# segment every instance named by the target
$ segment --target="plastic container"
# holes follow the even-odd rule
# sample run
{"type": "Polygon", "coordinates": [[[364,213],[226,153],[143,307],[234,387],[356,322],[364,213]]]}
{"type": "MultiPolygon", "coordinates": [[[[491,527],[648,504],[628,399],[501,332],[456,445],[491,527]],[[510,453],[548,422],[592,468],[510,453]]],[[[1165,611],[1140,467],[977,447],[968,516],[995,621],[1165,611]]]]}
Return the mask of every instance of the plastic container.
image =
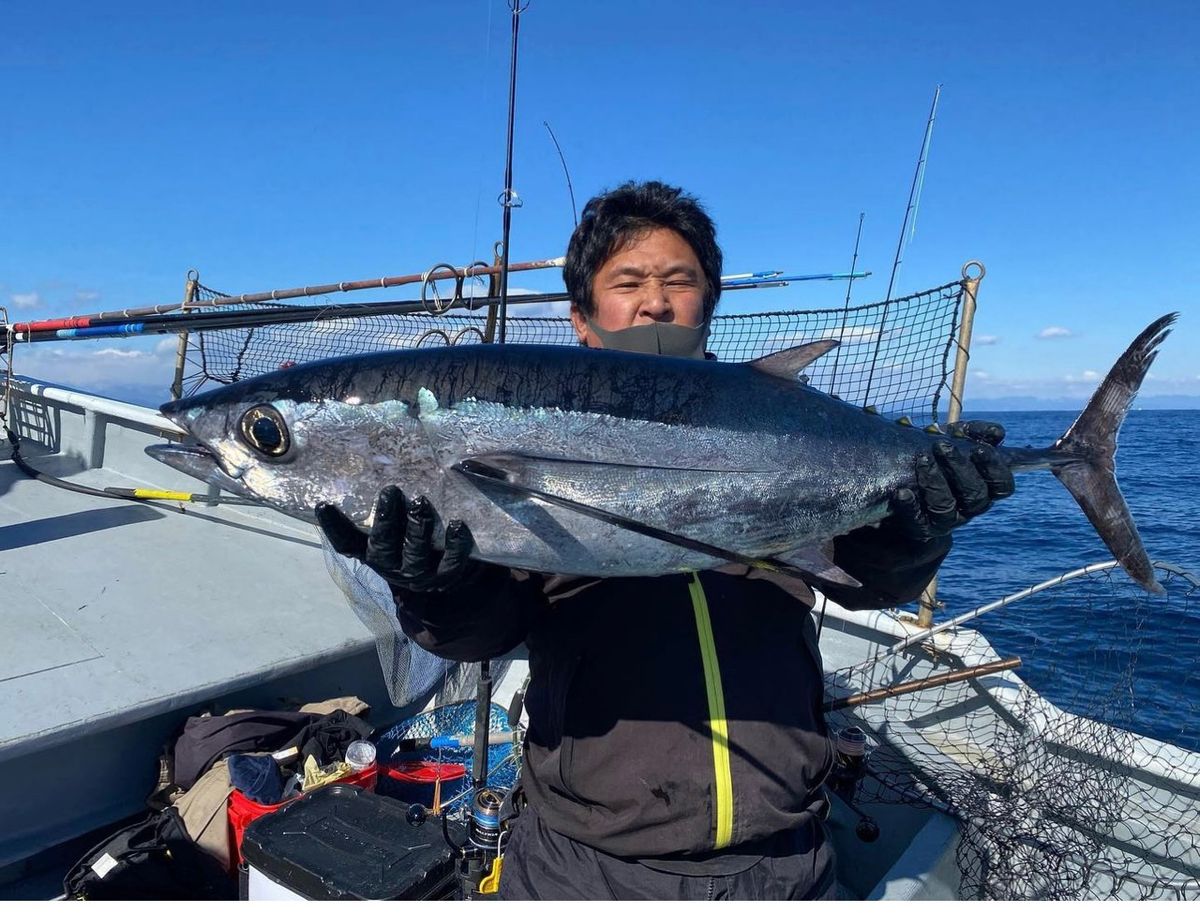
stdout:
{"type": "Polygon", "coordinates": [[[374,744],[368,741],[359,740],[349,743],[345,753],[345,760],[355,772],[367,769],[376,763],[376,748],[374,744]]]}
{"type": "Polygon", "coordinates": [[[445,803],[465,789],[467,771],[466,766],[459,763],[423,761],[390,762],[381,767],[376,792],[407,804],[417,803],[432,809],[437,778],[441,777],[441,802],[445,803]]]}
{"type": "MultiPolygon", "coordinates": [[[[406,818],[407,808],[399,802],[352,787],[333,785],[322,788],[251,824],[245,832],[244,852],[248,869],[247,899],[371,900],[436,899],[452,895],[456,884],[454,854],[443,837],[441,819],[431,817],[412,824],[406,818]]],[[[464,841],[461,824],[446,822],[452,840],[459,845],[464,841]]]]}
{"type": "MultiPolygon", "coordinates": [[[[282,809],[304,797],[296,797],[274,805],[267,805],[256,802],[246,797],[240,790],[234,789],[230,796],[228,806],[228,817],[231,834],[231,861],[235,869],[243,860],[241,851],[245,830],[253,821],[282,809]]],[[[329,784],[312,791],[312,795],[335,785],[355,786],[372,792],[376,787],[378,776],[378,767],[372,763],[368,768],[349,774],[335,784],[329,784]]]]}

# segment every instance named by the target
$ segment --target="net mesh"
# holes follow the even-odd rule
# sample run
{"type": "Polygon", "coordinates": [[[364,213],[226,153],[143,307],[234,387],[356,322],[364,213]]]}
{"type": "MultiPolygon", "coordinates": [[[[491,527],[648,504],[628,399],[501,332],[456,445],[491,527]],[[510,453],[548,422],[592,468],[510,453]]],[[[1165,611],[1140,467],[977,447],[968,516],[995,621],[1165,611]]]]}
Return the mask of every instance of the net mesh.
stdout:
{"type": "MultiPolygon", "coordinates": [[[[722,361],[745,361],[813,340],[838,339],[842,345],[809,367],[808,381],[819,389],[861,406],[873,405],[886,413],[939,422],[956,350],[963,282],[957,282],[889,301],[856,306],[740,315],[716,315],[708,346],[722,361]]],[[[482,342],[487,318],[481,314],[451,312],[443,315],[381,315],[325,319],[307,323],[189,333],[183,391],[187,396],[210,384],[225,384],[312,360],[391,349],[482,342]]],[[[576,338],[567,317],[508,317],[506,341],[521,344],[576,345],[576,338]]],[[[204,304],[224,294],[198,284],[196,300],[187,309],[194,314],[229,310],[204,304]]],[[[271,302],[237,307],[267,310],[282,306],[271,302]]]]}
{"type": "MultiPolygon", "coordinates": [[[[372,634],[385,684],[392,704],[397,707],[423,706],[431,699],[437,704],[446,704],[463,700],[475,694],[479,679],[478,665],[462,664],[435,656],[419,646],[404,632],[397,617],[394,598],[387,583],[369,567],[354,558],[337,553],[322,533],[322,548],[327,570],[357,616],[372,634]]],[[[492,662],[492,677],[497,683],[505,677],[511,663],[505,659],[492,662]]]]}
{"type": "Polygon", "coordinates": [[[1200,741],[1193,726],[1200,706],[1200,581],[1190,573],[1158,565],[1166,596],[1149,597],[1118,570],[1099,570],[998,610],[1038,619],[1019,636],[1007,635],[986,616],[939,639],[937,651],[924,644],[891,658],[882,656],[827,674],[830,695],[860,692],[996,659],[999,653],[1018,652],[1023,661],[1019,669],[898,697],[829,715],[832,728],[860,726],[874,742],[867,775],[860,785],[856,804],[924,804],[949,813],[958,823],[957,865],[961,876],[960,897],[984,899],[1200,899],[1200,741]],[[1064,642],[1037,637],[1058,619],[1072,632],[1064,642]],[[1181,654],[1166,659],[1156,647],[1164,628],[1181,654]],[[1153,693],[1159,701],[1139,699],[1153,693]]]}
{"type": "MultiPolygon", "coordinates": [[[[382,763],[417,760],[461,764],[471,771],[473,752],[472,747],[425,749],[409,752],[400,752],[400,742],[409,739],[425,739],[437,736],[472,736],[475,728],[476,703],[471,699],[441,705],[395,725],[376,739],[379,759],[382,763]]],[[[520,768],[521,754],[510,744],[490,745],[487,752],[487,778],[489,786],[502,790],[511,789],[515,784],[520,768]]],[[[489,732],[511,732],[505,710],[495,703],[489,707],[489,732]]],[[[469,786],[443,798],[443,808],[448,812],[462,811],[471,793],[469,786]]]]}

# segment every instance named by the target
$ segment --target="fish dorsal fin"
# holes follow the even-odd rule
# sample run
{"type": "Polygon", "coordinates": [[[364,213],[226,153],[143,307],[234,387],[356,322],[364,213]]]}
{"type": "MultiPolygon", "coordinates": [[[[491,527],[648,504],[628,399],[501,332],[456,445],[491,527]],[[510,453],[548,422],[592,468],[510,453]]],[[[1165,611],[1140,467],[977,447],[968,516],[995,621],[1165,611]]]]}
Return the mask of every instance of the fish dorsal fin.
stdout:
{"type": "Polygon", "coordinates": [[[753,360],[748,363],[754,369],[789,380],[795,380],[800,372],[818,358],[839,345],[839,340],[827,339],[785,349],[753,360]]]}

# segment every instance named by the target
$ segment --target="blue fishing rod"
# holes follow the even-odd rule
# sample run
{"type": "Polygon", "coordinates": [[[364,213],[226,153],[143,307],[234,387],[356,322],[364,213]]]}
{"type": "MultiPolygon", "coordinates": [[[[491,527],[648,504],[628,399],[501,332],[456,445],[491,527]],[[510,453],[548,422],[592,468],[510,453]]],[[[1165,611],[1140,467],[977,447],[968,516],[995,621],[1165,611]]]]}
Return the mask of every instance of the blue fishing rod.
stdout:
{"type": "Polygon", "coordinates": [[[870,271],[846,273],[827,273],[800,275],[784,275],[782,271],[764,271],[756,273],[740,274],[722,277],[722,290],[729,290],[745,288],[764,288],[785,286],[793,282],[829,280],[838,280],[862,278],[872,275],[870,271]]]}

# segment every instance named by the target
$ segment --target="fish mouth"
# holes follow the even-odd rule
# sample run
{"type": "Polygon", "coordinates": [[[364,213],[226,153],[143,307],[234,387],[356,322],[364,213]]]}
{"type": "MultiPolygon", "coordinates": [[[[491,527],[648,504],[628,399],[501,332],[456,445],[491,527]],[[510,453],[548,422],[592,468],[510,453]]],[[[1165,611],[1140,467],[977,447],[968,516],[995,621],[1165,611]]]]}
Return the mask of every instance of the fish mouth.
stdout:
{"type": "Polygon", "coordinates": [[[257,496],[243,483],[226,472],[212,453],[204,447],[181,444],[162,444],[147,446],[144,453],[170,467],[209,484],[215,485],[226,491],[239,496],[258,500],[257,496]]]}

